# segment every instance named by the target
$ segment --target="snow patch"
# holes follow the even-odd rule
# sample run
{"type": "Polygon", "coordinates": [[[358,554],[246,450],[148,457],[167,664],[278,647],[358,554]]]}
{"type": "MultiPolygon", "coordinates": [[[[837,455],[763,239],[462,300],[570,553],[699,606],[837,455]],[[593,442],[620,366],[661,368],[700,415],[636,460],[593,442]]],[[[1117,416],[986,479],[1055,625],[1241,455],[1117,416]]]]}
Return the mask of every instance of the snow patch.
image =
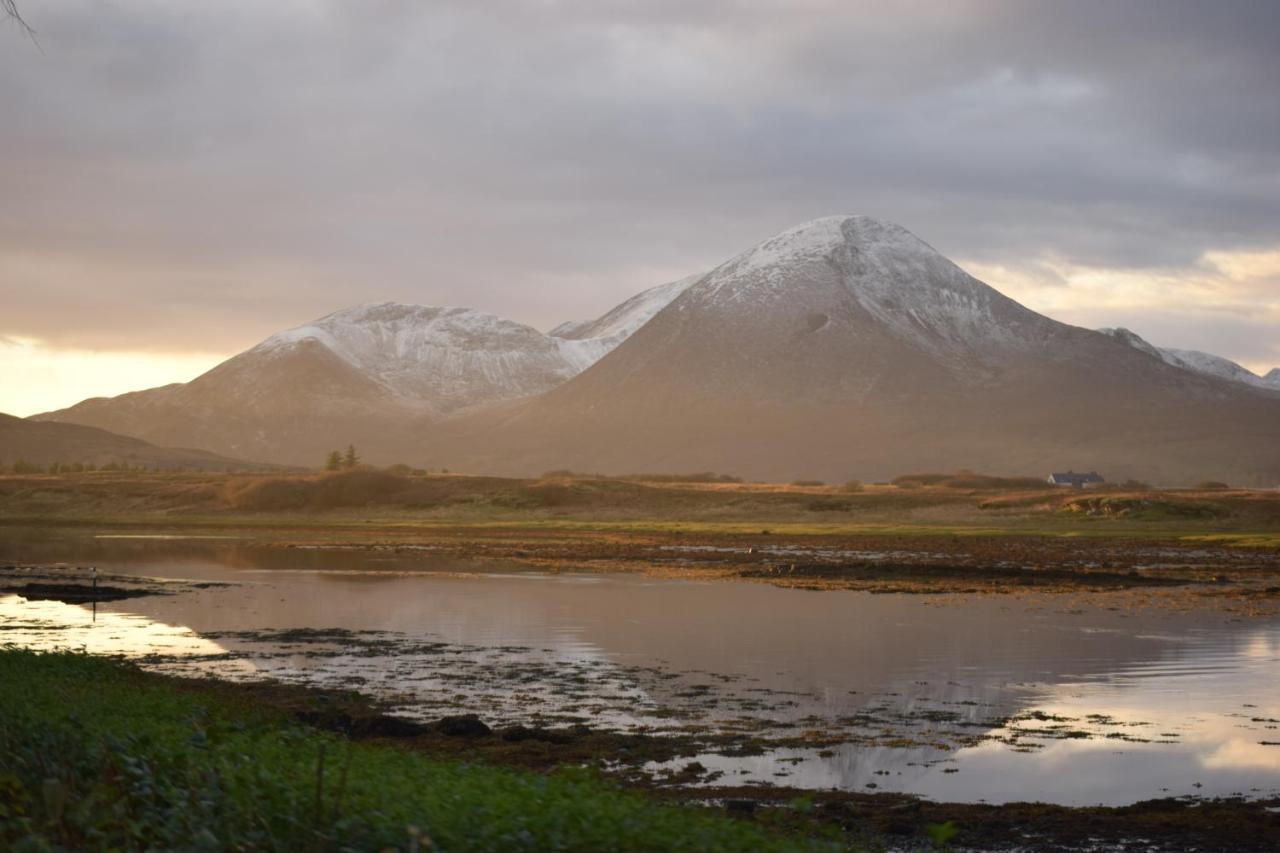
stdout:
{"type": "Polygon", "coordinates": [[[698,296],[713,305],[759,311],[777,300],[803,300],[807,281],[829,281],[833,269],[839,276],[844,287],[864,309],[901,338],[940,356],[1032,341],[1035,315],[973,278],[906,229],[896,224],[864,216],[837,216],[818,219],[784,231],[713,270],[698,288],[698,296]]]}

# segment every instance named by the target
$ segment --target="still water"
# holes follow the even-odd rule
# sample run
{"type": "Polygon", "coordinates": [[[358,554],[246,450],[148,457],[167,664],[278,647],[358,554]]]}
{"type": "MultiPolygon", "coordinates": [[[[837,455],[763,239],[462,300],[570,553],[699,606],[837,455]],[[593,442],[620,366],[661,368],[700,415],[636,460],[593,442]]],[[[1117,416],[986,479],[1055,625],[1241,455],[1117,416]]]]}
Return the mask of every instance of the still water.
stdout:
{"type": "MultiPolygon", "coordinates": [[[[425,719],[473,711],[492,723],[588,724],[622,729],[707,735],[703,782],[912,792],[938,800],[1123,804],[1163,796],[1273,796],[1280,792],[1280,622],[1204,614],[1083,607],[1066,598],[940,597],[784,589],[753,583],[671,581],[635,575],[542,574],[499,563],[444,558],[429,552],[283,549],[234,540],[70,536],[11,532],[0,535],[0,562],[96,564],[103,573],[223,584],[87,607],[0,596],[2,642],[128,655],[157,670],[349,687],[392,700],[399,714],[425,719]],[[741,750],[745,738],[764,744],[764,749],[741,750]]],[[[689,764],[687,758],[646,768],[659,777],[689,764]]]]}

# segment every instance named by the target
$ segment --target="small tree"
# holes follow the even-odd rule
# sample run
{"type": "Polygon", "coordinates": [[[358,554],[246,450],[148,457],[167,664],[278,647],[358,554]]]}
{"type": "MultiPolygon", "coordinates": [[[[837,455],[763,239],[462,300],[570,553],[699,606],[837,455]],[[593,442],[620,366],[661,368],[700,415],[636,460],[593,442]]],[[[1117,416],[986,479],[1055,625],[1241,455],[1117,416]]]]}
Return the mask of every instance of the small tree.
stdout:
{"type": "Polygon", "coordinates": [[[338,471],[342,467],[343,461],[342,454],[337,450],[333,450],[328,455],[325,465],[325,470],[330,471],[338,471]]]}
{"type": "Polygon", "coordinates": [[[359,464],[360,460],[353,445],[349,445],[342,460],[343,467],[347,469],[353,469],[359,464]]]}

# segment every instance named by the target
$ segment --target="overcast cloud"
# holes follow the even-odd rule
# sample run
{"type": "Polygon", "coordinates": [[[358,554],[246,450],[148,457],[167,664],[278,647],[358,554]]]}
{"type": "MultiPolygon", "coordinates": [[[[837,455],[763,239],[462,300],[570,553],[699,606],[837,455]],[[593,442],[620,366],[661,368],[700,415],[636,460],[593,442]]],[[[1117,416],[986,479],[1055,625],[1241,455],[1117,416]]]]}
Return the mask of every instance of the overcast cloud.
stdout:
{"type": "Polygon", "coordinates": [[[897,221],[1010,295],[1071,323],[1130,326],[1159,344],[1212,349],[1258,368],[1280,363],[1280,6],[1274,2],[754,2],[333,2],[29,0],[19,4],[38,33],[40,50],[10,25],[0,29],[0,335],[59,349],[232,354],[277,330],[351,304],[378,299],[473,306],[540,326],[598,313],[637,290],[708,267],[794,223],[832,213],[863,213],[897,221]]]}

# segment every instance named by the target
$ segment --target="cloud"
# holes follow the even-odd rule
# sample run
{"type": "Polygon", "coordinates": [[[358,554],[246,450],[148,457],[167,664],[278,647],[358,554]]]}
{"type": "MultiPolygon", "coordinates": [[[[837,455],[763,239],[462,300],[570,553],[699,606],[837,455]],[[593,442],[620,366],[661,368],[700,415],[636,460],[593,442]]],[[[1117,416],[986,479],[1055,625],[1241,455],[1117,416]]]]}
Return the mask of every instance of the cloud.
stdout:
{"type": "Polygon", "coordinates": [[[967,271],[1037,311],[1074,324],[1089,327],[1126,326],[1158,346],[1200,350],[1226,356],[1261,374],[1280,364],[1280,245],[1273,249],[1258,251],[1205,251],[1197,261],[1184,267],[1152,269],[1110,268],[1074,264],[1057,257],[1044,257],[1023,265],[961,263],[967,271]]]}
{"type": "Polygon", "coordinates": [[[337,2],[67,2],[26,9],[44,50],[0,31],[0,142],[7,164],[0,175],[0,331],[65,346],[234,352],[277,330],[369,298],[470,305],[545,327],[602,310],[642,287],[708,267],[795,222],[832,213],[866,213],[899,221],[946,253],[984,266],[1057,276],[1063,311],[1090,319],[1084,300],[1123,290],[1116,311],[1165,317],[1174,346],[1231,337],[1236,352],[1265,360],[1280,327],[1272,314],[1230,312],[1270,286],[1206,268],[1214,257],[1274,251],[1280,217],[1280,6],[1264,2],[903,3],[766,2],[337,2]]]}
{"type": "Polygon", "coordinates": [[[0,413],[25,416],[66,407],[90,397],[114,395],[141,388],[188,381],[216,365],[222,358],[217,354],[193,352],[178,354],[158,354],[153,352],[99,351],[49,347],[30,339],[0,338],[0,364],[4,365],[5,381],[0,389],[0,413]]]}

